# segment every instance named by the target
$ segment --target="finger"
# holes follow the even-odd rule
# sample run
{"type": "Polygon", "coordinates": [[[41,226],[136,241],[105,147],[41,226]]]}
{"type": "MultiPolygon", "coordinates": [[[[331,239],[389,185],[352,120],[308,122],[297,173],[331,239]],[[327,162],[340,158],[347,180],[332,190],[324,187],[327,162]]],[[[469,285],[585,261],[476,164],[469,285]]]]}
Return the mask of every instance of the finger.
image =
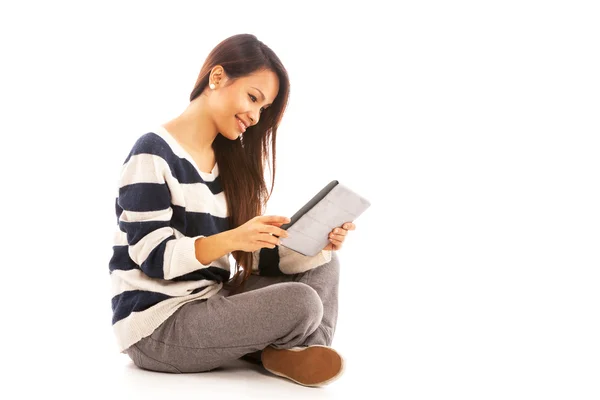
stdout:
{"type": "Polygon", "coordinates": [[[342,228],[336,228],[331,232],[334,234],[345,236],[347,234],[347,230],[342,228]]]}
{"type": "Polygon", "coordinates": [[[267,248],[272,249],[276,248],[277,244],[274,244],[272,243],[259,240],[255,242],[261,247],[259,248],[267,248]]]}
{"type": "Polygon", "coordinates": [[[284,216],[268,215],[267,216],[263,216],[260,218],[261,222],[270,224],[273,223],[287,223],[291,221],[290,218],[284,216]]]}
{"type": "Polygon", "coordinates": [[[273,225],[265,225],[265,232],[267,232],[275,236],[280,237],[288,237],[289,233],[285,230],[273,225]]]}
{"type": "Polygon", "coordinates": [[[345,236],[343,235],[330,234],[329,237],[329,239],[333,239],[341,242],[342,241],[344,240],[345,236]]]}
{"type": "Polygon", "coordinates": [[[331,244],[332,244],[338,248],[342,246],[342,241],[334,239],[335,238],[330,238],[329,240],[331,244]]]}
{"type": "Polygon", "coordinates": [[[258,241],[263,242],[265,242],[271,245],[279,245],[280,243],[280,239],[273,235],[266,233],[262,234],[260,234],[258,241]]]}
{"type": "Polygon", "coordinates": [[[342,226],[342,227],[347,230],[354,230],[356,229],[356,225],[354,223],[348,222],[342,226]]]}

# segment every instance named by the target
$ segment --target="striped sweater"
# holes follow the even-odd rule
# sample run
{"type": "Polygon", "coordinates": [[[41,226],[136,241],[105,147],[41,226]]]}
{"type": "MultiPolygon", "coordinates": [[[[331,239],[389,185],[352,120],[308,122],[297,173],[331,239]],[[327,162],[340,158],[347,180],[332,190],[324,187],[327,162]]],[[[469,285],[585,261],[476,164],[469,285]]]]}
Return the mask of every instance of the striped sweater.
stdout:
{"type": "MultiPolygon", "coordinates": [[[[216,294],[230,277],[231,252],[205,266],[195,258],[195,239],[230,230],[226,200],[216,165],[210,173],[199,170],[193,159],[164,127],[159,126],[136,140],[121,169],[115,206],[117,222],[109,268],[112,292],[113,328],[121,352],[151,333],[181,306],[191,301],[208,298],[216,294]]],[[[253,252],[252,274],[265,275],[295,274],[323,265],[331,260],[331,251],[322,251],[314,257],[305,256],[283,246],[272,249],[264,248],[253,252]]]]}

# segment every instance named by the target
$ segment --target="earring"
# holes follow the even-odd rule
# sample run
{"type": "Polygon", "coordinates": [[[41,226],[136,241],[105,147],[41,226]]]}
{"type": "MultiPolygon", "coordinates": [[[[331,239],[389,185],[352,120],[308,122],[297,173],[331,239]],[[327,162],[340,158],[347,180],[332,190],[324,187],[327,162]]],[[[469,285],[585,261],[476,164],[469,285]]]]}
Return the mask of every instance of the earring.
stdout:
{"type": "Polygon", "coordinates": [[[214,90],[216,86],[212,83],[208,86],[210,86],[210,89],[214,90]]]}

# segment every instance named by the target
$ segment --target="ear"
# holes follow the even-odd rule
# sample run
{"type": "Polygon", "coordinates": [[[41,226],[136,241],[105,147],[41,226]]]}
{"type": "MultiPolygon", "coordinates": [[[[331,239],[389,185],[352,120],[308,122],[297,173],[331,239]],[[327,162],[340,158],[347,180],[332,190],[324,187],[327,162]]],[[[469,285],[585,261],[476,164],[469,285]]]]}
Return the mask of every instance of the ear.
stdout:
{"type": "Polygon", "coordinates": [[[214,83],[217,87],[219,86],[223,86],[228,80],[227,74],[226,73],[224,69],[221,65],[216,65],[211,71],[210,75],[209,80],[210,83],[214,83]]]}

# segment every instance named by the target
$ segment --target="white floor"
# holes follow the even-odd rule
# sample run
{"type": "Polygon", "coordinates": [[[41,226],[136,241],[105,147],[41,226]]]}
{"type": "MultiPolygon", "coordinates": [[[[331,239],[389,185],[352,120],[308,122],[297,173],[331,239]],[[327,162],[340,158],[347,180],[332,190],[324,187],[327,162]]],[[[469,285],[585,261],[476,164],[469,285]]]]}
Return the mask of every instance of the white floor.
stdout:
{"type": "MultiPolygon", "coordinates": [[[[118,396],[109,398],[138,399],[189,398],[194,396],[211,394],[223,398],[245,398],[304,399],[308,397],[316,399],[323,398],[348,398],[352,394],[366,390],[366,384],[360,382],[356,369],[352,368],[339,379],[326,387],[318,388],[309,388],[298,385],[286,379],[274,376],[257,365],[239,360],[231,363],[218,370],[211,371],[207,373],[179,375],[156,373],[140,370],[125,358],[115,358],[115,369],[109,374],[115,388],[119,390],[118,396]]],[[[111,391],[106,390],[107,398],[111,391]]]]}
{"type": "Polygon", "coordinates": [[[15,336],[4,342],[2,383],[0,393],[1,399],[138,399],[142,400],[215,399],[356,399],[471,399],[475,400],[506,399],[598,399],[597,361],[593,362],[595,349],[584,342],[567,345],[557,342],[547,343],[536,332],[537,344],[525,332],[514,338],[502,338],[502,330],[495,333],[479,329],[473,324],[455,332],[449,327],[438,329],[431,325],[403,324],[393,329],[392,325],[380,324],[377,330],[371,329],[379,317],[372,317],[366,325],[353,324],[351,319],[342,321],[333,346],[346,358],[346,371],[340,379],[323,388],[307,388],[271,374],[255,364],[239,360],[207,373],[191,374],[174,374],[158,373],[137,369],[126,355],[116,352],[110,329],[82,314],[77,324],[62,326],[50,312],[42,312],[36,322],[12,318],[15,336]]]}
{"type": "MultiPolygon", "coordinates": [[[[530,292],[523,287],[523,295],[502,296],[479,288],[457,290],[461,286],[450,279],[430,277],[427,284],[412,286],[402,280],[376,292],[355,290],[359,284],[345,280],[353,274],[343,274],[340,315],[333,345],[346,359],[346,371],[340,379],[323,388],[307,388],[271,374],[254,364],[241,360],[225,365],[222,369],[200,374],[166,374],[140,370],[123,354],[118,353],[110,325],[111,311],[99,287],[83,287],[64,292],[49,291],[19,301],[4,302],[3,327],[0,331],[2,366],[0,399],[133,399],[148,400],[211,399],[356,399],[415,399],[506,400],[559,399],[596,400],[600,397],[598,323],[590,309],[596,302],[589,300],[587,308],[559,302],[566,297],[547,297],[535,311],[523,296],[530,292]]],[[[595,282],[586,282],[590,287],[590,294],[595,282]]],[[[577,294],[573,293],[570,301],[575,302],[577,294]]]]}
{"type": "Polygon", "coordinates": [[[137,368],[125,354],[115,354],[111,345],[98,345],[89,349],[78,343],[70,350],[60,350],[68,343],[59,341],[60,346],[50,348],[43,354],[22,355],[20,365],[12,368],[17,371],[2,389],[5,393],[0,395],[2,399],[61,398],[109,399],[113,400],[124,399],[159,400],[176,399],[282,399],[316,399],[347,398],[358,395],[362,397],[372,392],[381,395],[395,384],[388,379],[387,387],[383,383],[386,377],[377,378],[378,373],[369,365],[351,357],[347,361],[347,367],[344,375],[326,387],[308,388],[271,374],[258,365],[241,360],[234,361],[221,368],[207,373],[189,374],[172,374],[147,371],[137,368]]]}
{"type": "Polygon", "coordinates": [[[494,318],[507,318],[497,312],[474,314],[470,308],[449,308],[439,302],[435,309],[424,303],[411,314],[389,301],[378,299],[383,308],[372,307],[373,295],[363,297],[361,303],[350,301],[350,295],[346,298],[333,345],[346,359],[346,371],[340,379],[323,388],[307,388],[271,374],[254,364],[239,360],[207,373],[177,375],[144,371],[135,367],[127,356],[117,352],[110,325],[110,312],[103,303],[70,314],[60,311],[78,298],[70,295],[43,302],[38,300],[30,312],[23,312],[26,304],[6,303],[2,341],[2,367],[0,399],[136,399],[145,400],[212,399],[349,399],[456,399],[465,400],[598,399],[598,341],[592,341],[596,319],[589,317],[586,330],[574,323],[562,329],[549,329],[551,325],[539,317],[530,316],[530,322],[511,316],[513,326],[494,322],[494,318]],[[581,340],[568,340],[571,332],[581,340]]]}

